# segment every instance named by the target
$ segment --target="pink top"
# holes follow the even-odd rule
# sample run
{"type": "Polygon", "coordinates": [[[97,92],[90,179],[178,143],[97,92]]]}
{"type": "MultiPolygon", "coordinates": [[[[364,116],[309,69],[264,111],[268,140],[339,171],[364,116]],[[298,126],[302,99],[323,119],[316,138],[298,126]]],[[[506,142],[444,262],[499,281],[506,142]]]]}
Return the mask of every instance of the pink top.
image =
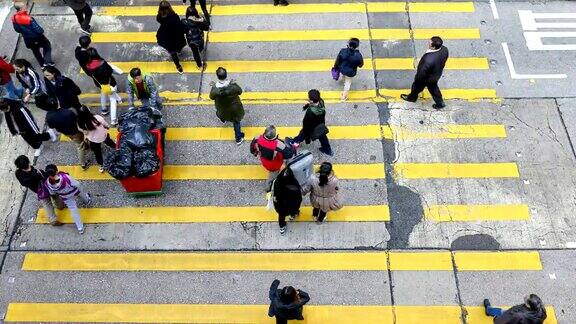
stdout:
{"type": "Polygon", "coordinates": [[[84,130],[82,130],[86,137],[90,142],[96,143],[100,143],[104,142],[107,137],[109,125],[102,116],[98,115],[95,115],[95,119],[101,124],[95,127],[95,129],[90,131],[84,130]]]}

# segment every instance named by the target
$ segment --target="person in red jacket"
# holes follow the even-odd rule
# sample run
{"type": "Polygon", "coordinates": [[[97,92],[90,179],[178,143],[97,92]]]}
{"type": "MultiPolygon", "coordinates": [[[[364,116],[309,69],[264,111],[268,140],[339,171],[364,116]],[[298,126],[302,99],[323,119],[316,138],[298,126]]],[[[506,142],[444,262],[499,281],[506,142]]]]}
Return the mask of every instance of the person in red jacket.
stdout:
{"type": "Polygon", "coordinates": [[[14,67],[6,61],[6,56],[0,58],[0,85],[6,90],[5,97],[9,99],[16,100],[21,100],[23,93],[23,88],[17,88],[14,84],[11,78],[11,74],[16,72],[15,71],[14,67]]]}
{"type": "Polygon", "coordinates": [[[51,55],[51,42],[45,37],[43,28],[39,25],[33,17],[31,17],[27,11],[26,5],[22,2],[15,2],[14,6],[17,11],[12,17],[12,21],[14,30],[22,35],[25,44],[27,48],[31,49],[38,63],[43,67],[49,65],[54,66],[51,55]],[[43,52],[39,52],[41,48],[43,52]]]}
{"type": "Polygon", "coordinates": [[[278,138],[275,127],[271,125],[266,128],[264,133],[258,137],[253,139],[250,146],[250,150],[253,155],[259,157],[262,165],[269,173],[266,183],[266,192],[270,192],[272,183],[281,171],[284,161],[284,159],[290,159],[295,153],[295,146],[286,144],[278,138]]]}

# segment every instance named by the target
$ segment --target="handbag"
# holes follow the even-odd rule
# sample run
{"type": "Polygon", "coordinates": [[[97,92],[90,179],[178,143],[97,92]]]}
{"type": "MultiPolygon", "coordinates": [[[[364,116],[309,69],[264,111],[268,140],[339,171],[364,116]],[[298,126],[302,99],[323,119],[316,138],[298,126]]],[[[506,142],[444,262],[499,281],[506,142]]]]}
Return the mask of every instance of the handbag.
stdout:
{"type": "Polygon", "coordinates": [[[50,197],[50,194],[46,184],[45,181],[41,181],[37,191],[37,196],[39,200],[41,200],[46,199],[50,197]]]}
{"type": "Polygon", "coordinates": [[[100,87],[102,93],[108,96],[112,94],[113,92],[112,86],[109,84],[101,84],[96,78],[92,77],[94,80],[100,87]]]}
{"type": "Polygon", "coordinates": [[[327,127],[324,123],[317,125],[312,132],[310,136],[311,141],[312,140],[316,140],[325,135],[329,133],[329,129],[327,127]]]}
{"type": "Polygon", "coordinates": [[[339,79],[340,73],[339,69],[335,67],[334,66],[331,70],[331,74],[333,79],[337,81],[339,79]]]}

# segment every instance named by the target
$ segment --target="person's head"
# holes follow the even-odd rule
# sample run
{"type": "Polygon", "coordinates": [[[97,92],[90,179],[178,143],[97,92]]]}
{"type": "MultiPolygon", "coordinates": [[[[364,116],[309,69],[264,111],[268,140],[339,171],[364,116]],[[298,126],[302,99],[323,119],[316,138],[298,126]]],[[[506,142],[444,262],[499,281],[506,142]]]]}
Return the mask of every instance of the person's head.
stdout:
{"type": "Polygon", "coordinates": [[[542,301],[539,296],[538,296],[534,294],[530,294],[530,295],[524,297],[525,305],[529,308],[534,311],[536,311],[540,310],[544,308],[542,301]]]}
{"type": "Polygon", "coordinates": [[[329,177],[332,173],[333,169],[332,168],[332,164],[328,162],[324,162],[320,165],[319,170],[319,185],[322,186],[326,185],[328,183],[329,177]]]}
{"type": "Polygon", "coordinates": [[[27,8],[25,3],[20,1],[17,1],[13,3],[13,5],[16,11],[20,11],[28,9],[27,8]]]}
{"type": "Polygon", "coordinates": [[[219,80],[224,81],[222,80],[226,80],[227,76],[227,72],[225,68],[221,67],[218,67],[217,71],[216,69],[216,75],[218,79],[219,80]]]}
{"type": "Polygon", "coordinates": [[[432,49],[439,49],[441,48],[443,44],[443,40],[438,36],[433,36],[429,41],[429,48],[432,49]]]}
{"type": "Polygon", "coordinates": [[[28,157],[24,155],[20,155],[15,159],[14,163],[17,169],[22,170],[28,170],[30,167],[30,161],[28,157]]]}
{"type": "Polygon", "coordinates": [[[189,6],[186,11],[186,18],[192,17],[191,16],[196,18],[200,18],[199,12],[197,10],[194,6],[189,6]]]}
{"type": "Polygon", "coordinates": [[[310,103],[317,103],[321,101],[322,101],[322,99],[320,93],[317,89],[312,89],[308,91],[308,99],[310,103]]]}
{"type": "Polygon", "coordinates": [[[89,60],[98,59],[99,59],[99,55],[96,49],[92,48],[88,48],[87,51],[89,58],[89,60]]]}
{"type": "Polygon", "coordinates": [[[89,36],[85,35],[84,35],[79,38],[79,43],[80,47],[86,49],[90,46],[91,42],[91,38],[89,36]]]}
{"type": "Polygon", "coordinates": [[[130,77],[132,77],[133,78],[135,82],[140,83],[142,82],[142,73],[140,69],[141,68],[136,67],[134,68],[132,68],[129,73],[130,77]]]}
{"type": "Polygon", "coordinates": [[[45,66],[43,73],[46,79],[50,80],[48,81],[53,81],[57,78],[61,76],[61,73],[56,67],[48,65],[49,66],[45,66]]]}
{"type": "Polygon", "coordinates": [[[101,124],[98,121],[89,109],[89,108],[84,105],[82,105],[78,111],[77,122],[79,128],[83,130],[92,130],[97,129],[95,128],[101,124]]]}
{"type": "Polygon", "coordinates": [[[58,173],[58,169],[56,165],[52,164],[48,164],[45,168],[45,171],[48,177],[49,182],[52,183],[56,183],[59,179],[58,173]]]}
{"type": "Polygon", "coordinates": [[[348,42],[348,46],[353,49],[357,49],[359,46],[360,42],[358,38],[351,38],[348,42]]]}
{"type": "Polygon", "coordinates": [[[286,286],[281,290],[280,297],[281,302],[285,304],[289,304],[295,302],[298,298],[296,289],[294,287],[290,286],[286,286]]]}
{"type": "Polygon", "coordinates": [[[20,73],[24,73],[25,72],[27,68],[32,68],[32,66],[30,62],[25,59],[19,58],[20,59],[15,59],[13,64],[16,71],[16,72],[20,73]]]}
{"type": "Polygon", "coordinates": [[[168,1],[164,0],[160,2],[158,10],[158,16],[159,16],[163,18],[167,17],[169,15],[175,14],[175,13],[171,5],[168,1]]]}
{"type": "Polygon", "coordinates": [[[270,125],[265,129],[264,133],[264,137],[267,139],[272,140],[278,137],[277,136],[277,135],[275,126],[271,125],[270,125]]]}

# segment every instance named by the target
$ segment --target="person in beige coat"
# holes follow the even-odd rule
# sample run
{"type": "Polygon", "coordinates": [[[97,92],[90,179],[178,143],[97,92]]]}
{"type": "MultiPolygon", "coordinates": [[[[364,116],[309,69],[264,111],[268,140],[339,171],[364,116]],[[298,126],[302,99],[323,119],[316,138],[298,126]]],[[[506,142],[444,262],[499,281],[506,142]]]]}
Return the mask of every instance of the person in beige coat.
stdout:
{"type": "Polygon", "coordinates": [[[338,179],[335,175],[332,168],[332,164],[328,162],[323,162],[320,167],[318,172],[312,175],[304,192],[310,192],[310,201],[313,208],[313,217],[316,222],[322,222],[326,219],[328,211],[333,211],[341,209],[343,206],[338,194],[339,190],[338,183],[338,179]]]}

